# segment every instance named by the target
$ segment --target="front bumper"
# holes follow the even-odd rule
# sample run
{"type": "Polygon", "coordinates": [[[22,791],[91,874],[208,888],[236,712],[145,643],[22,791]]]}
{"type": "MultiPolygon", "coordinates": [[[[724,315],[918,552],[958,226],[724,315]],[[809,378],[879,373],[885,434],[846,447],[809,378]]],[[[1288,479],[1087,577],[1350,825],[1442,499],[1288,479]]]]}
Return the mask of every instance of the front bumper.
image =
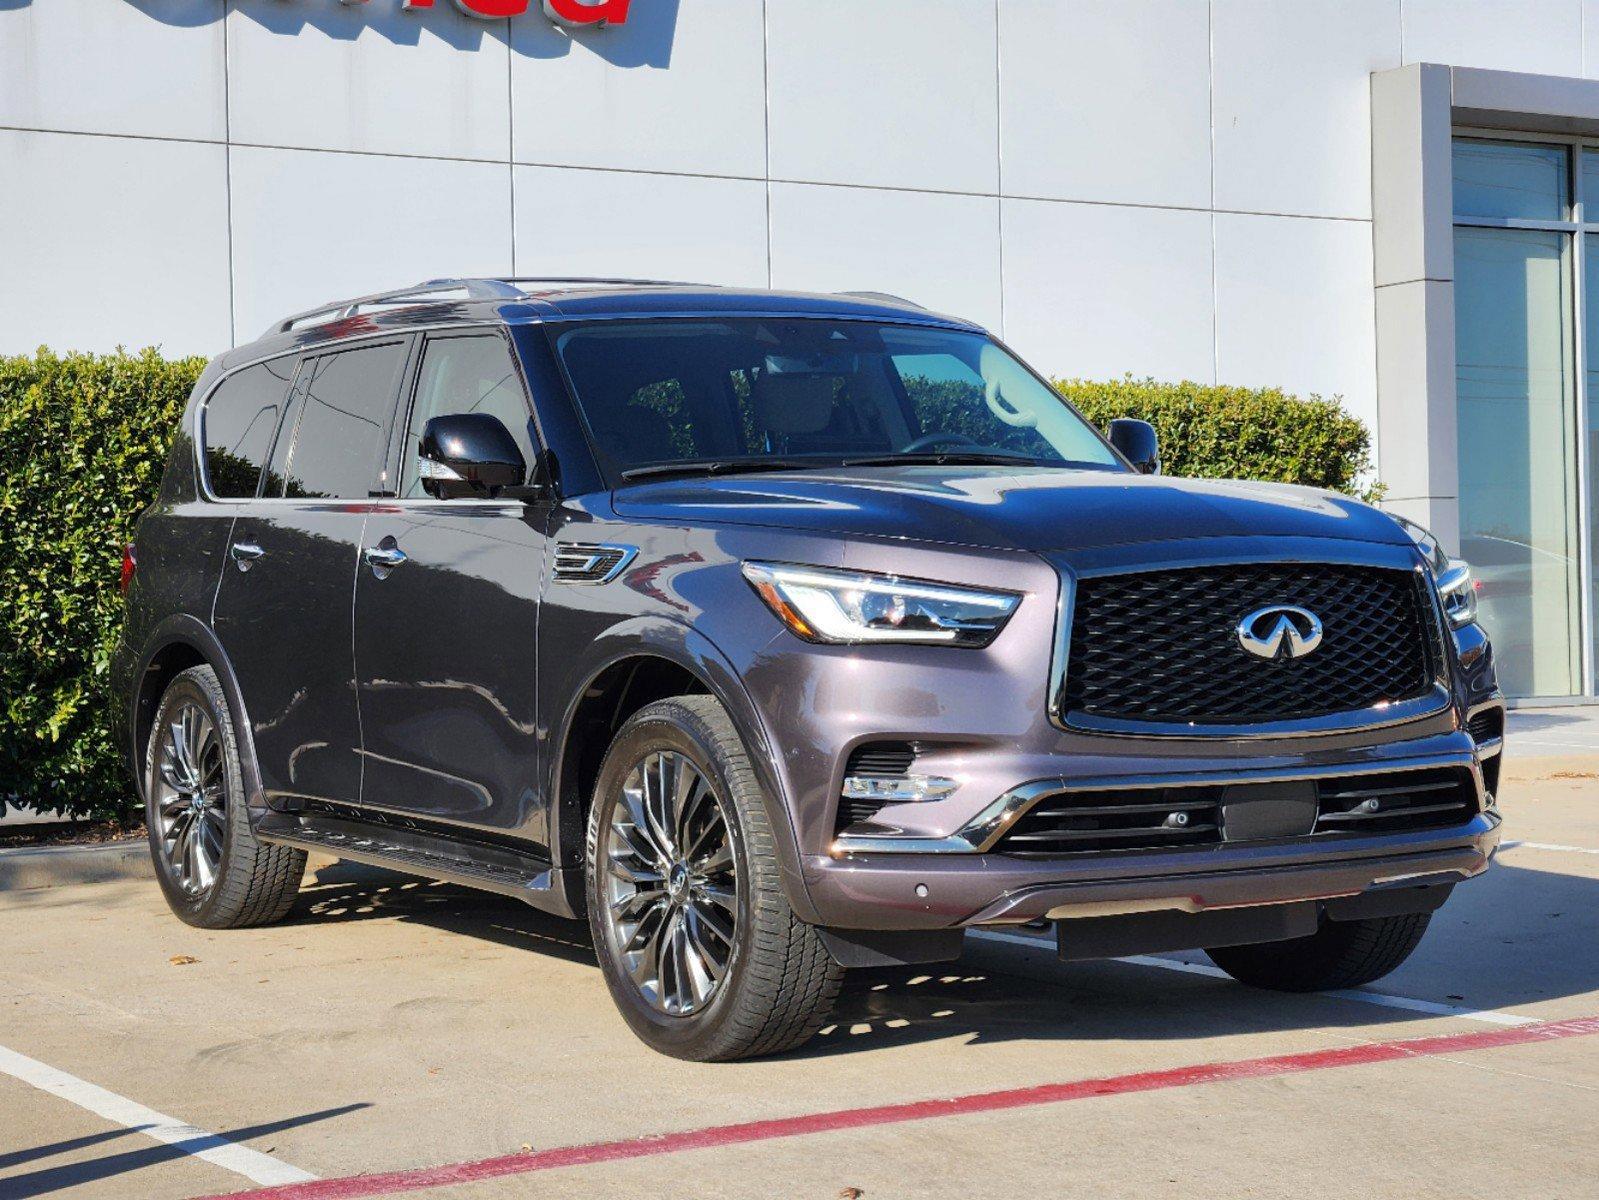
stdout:
{"type": "MultiPolygon", "coordinates": [[[[839,838],[831,855],[809,857],[805,863],[807,889],[824,926],[904,930],[948,929],[979,924],[1170,911],[1194,912],[1365,895],[1387,889],[1453,884],[1485,871],[1499,843],[1501,822],[1474,753],[1427,757],[1426,765],[1452,764],[1469,769],[1477,786],[1478,812],[1454,827],[1365,834],[1322,834],[1275,840],[1230,842],[1186,849],[1104,852],[1035,859],[985,852],[974,847],[993,845],[1007,817],[990,813],[988,822],[963,831],[975,843],[960,847],[961,837],[919,843],[869,835],[839,838]]],[[[1247,770],[1228,773],[1228,778],[1261,778],[1247,770]]],[[[1037,785],[1047,791],[1060,782],[1046,779],[1037,785]]],[[[1294,777],[1295,773],[1274,772],[1273,778],[1294,777]]],[[[1032,794],[1024,787],[1011,795],[1032,794]]]]}

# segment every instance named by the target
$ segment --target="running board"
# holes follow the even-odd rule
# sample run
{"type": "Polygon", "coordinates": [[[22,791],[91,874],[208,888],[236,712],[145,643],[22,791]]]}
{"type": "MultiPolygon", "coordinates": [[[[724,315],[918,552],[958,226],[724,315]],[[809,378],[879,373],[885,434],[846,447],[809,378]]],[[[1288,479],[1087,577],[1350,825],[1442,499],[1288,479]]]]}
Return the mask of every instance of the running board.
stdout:
{"type": "Polygon", "coordinates": [[[348,821],[273,813],[264,819],[256,834],[261,840],[359,862],[404,873],[513,897],[559,916],[577,917],[568,899],[561,871],[536,857],[497,849],[483,852],[480,857],[468,858],[456,851],[469,849],[442,838],[376,827],[364,827],[348,821]]]}

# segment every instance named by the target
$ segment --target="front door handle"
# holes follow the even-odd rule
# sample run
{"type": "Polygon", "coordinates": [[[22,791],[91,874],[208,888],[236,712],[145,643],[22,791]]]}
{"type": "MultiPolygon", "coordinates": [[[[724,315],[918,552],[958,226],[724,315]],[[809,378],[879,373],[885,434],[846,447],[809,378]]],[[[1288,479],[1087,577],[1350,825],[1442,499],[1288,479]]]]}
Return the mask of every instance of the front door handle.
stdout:
{"type": "Polygon", "coordinates": [[[407,561],[407,555],[394,543],[392,538],[386,538],[379,545],[366,547],[363,552],[363,559],[371,567],[378,578],[386,578],[389,572],[407,561]]]}
{"type": "Polygon", "coordinates": [[[255,560],[261,558],[264,554],[263,548],[257,544],[248,542],[235,542],[230,547],[230,554],[240,571],[248,571],[255,560]]]}

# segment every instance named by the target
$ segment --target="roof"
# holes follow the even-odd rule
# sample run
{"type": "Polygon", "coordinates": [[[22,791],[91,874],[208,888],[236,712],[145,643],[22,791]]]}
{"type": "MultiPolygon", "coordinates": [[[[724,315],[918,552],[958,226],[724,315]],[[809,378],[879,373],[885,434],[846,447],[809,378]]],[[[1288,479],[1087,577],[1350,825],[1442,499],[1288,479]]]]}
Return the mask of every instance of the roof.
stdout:
{"type": "Polygon", "coordinates": [[[359,334],[428,326],[493,322],[513,324],[650,316],[798,316],[880,320],[976,329],[973,323],[931,312],[909,300],[879,292],[812,293],[635,279],[503,277],[432,280],[410,287],[330,303],[277,320],[255,343],[232,350],[224,359],[258,358],[359,334]]]}

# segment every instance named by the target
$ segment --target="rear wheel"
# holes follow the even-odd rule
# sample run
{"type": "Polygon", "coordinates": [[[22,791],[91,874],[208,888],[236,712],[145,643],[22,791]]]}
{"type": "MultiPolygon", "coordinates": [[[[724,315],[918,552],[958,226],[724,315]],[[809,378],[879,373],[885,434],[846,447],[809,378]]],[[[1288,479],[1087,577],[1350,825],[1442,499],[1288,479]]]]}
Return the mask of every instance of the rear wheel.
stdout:
{"type": "Polygon", "coordinates": [[[1371,982],[1392,972],[1412,954],[1428,927],[1430,912],[1347,921],[1326,921],[1316,933],[1300,939],[1211,949],[1206,952],[1215,964],[1240,982],[1265,989],[1304,992],[1349,988],[1371,982]]]}
{"type": "Polygon", "coordinates": [[[305,865],[305,852],[258,841],[249,822],[236,735],[226,698],[213,668],[198,665],[177,675],[164,692],[146,749],[146,823],[158,881],[174,913],[187,923],[206,928],[229,928],[263,924],[280,919],[294,902],[305,865]]]}
{"type": "Polygon", "coordinates": [[[781,1052],[805,1042],[825,1022],[843,976],[814,929],[795,918],[784,895],[764,801],[746,752],[724,709],[710,696],[684,696],[649,704],[622,726],[602,765],[589,817],[586,861],[589,922],[608,988],[629,1025],[652,1049],[693,1060],[724,1060],[781,1052]]]}

